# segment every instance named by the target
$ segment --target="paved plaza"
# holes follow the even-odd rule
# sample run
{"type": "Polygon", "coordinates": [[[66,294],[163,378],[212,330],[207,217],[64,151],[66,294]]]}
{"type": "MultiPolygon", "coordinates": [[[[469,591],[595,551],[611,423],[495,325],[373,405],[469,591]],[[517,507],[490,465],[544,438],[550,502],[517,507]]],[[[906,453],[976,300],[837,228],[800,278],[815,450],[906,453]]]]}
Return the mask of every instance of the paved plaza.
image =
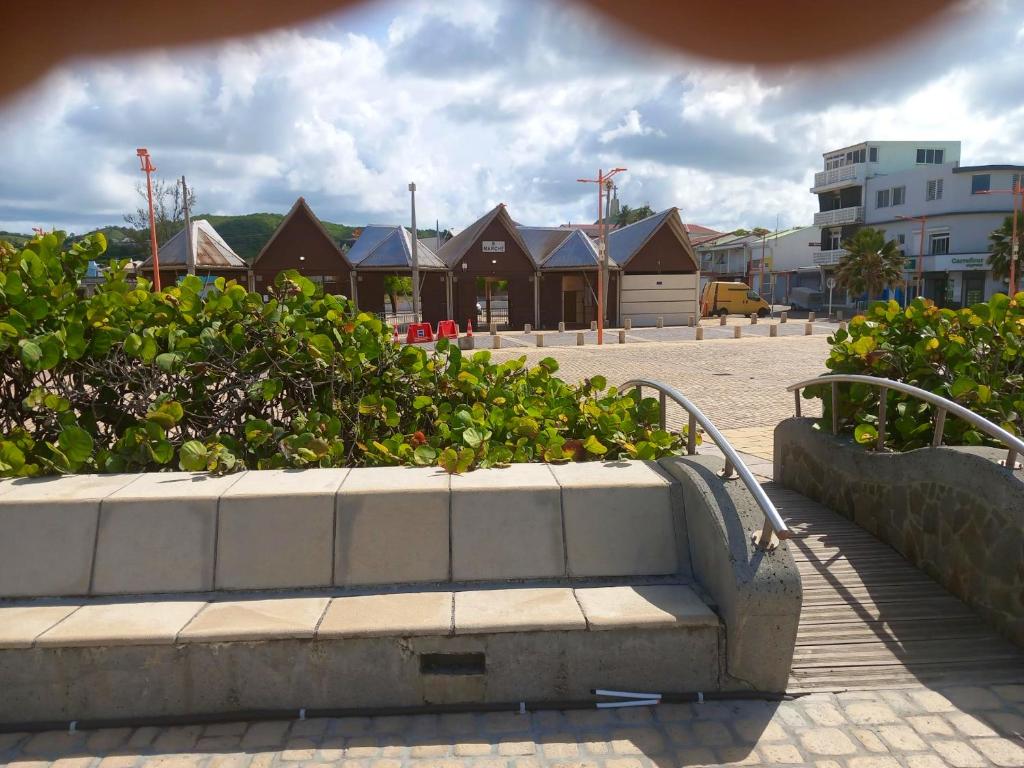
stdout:
{"type": "MultiPolygon", "coordinates": [[[[0,764],[28,768],[271,768],[278,766],[339,766],[346,768],[661,768],[704,765],[807,765],[819,768],[985,768],[989,766],[1024,766],[1024,685],[930,687],[902,679],[883,683],[883,690],[816,693],[780,701],[747,700],[674,703],[624,709],[433,714],[363,718],[280,720],[26,733],[0,733],[0,764]]],[[[561,362],[561,377],[576,379],[601,373],[614,385],[632,377],[652,378],[675,386],[701,408],[748,458],[760,478],[769,478],[773,426],[793,413],[793,399],[784,386],[821,373],[828,348],[824,332],[817,335],[665,342],[557,349],[527,347],[497,351],[496,357],[526,355],[531,363],[550,354],[561,362]]]]}
{"type": "Polygon", "coordinates": [[[819,768],[977,768],[1024,765],[1024,685],[929,690],[924,688],[810,695],[779,703],[753,700],[676,704],[616,710],[541,711],[524,714],[509,712],[302,720],[112,729],[73,733],[0,734],[0,760],[15,768],[266,768],[277,766],[341,766],[345,768],[664,768],[705,765],[810,765],[819,768]]]}

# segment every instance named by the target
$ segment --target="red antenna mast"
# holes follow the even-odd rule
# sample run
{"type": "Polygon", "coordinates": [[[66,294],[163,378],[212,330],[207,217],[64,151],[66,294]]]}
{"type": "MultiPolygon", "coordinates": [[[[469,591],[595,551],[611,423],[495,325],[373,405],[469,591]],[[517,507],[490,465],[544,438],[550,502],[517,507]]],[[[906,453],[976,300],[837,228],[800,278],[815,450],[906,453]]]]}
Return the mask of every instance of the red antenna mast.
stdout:
{"type": "Polygon", "coordinates": [[[607,268],[607,238],[603,205],[605,186],[613,176],[626,170],[625,168],[617,167],[606,173],[599,169],[597,179],[576,179],[582,183],[596,183],[598,188],[598,207],[599,243],[598,296],[597,336],[597,345],[603,345],[603,338],[605,307],[604,286],[607,268]]]}
{"type": "Polygon", "coordinates": [[[157,170],[152,164],[150,155],[147,148],[138,148],[137,152],[141,165],[141,170],[146,173],[150,229],[151,251],[153,266],[153,289],[158,293],[161,289],[159,266],[157,236],[156,232],[151,178],[151,174],[157,170]]]}

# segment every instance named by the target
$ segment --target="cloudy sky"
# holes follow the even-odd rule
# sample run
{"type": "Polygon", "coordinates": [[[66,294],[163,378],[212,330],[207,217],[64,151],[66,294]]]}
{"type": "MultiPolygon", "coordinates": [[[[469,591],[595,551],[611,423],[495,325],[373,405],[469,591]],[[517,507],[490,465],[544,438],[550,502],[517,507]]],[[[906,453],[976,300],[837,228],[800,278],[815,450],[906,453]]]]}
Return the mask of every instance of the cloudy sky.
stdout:
{"type": "Polygon", "coordinates": [[[406,222],[408,180],[417,181],[420,225],[463,226],[502,201],[518,221],[540,225],[594,219],[594,189],[575,181],[602,166],[624,165],[619,195],[628,205],[679,206],[686,221],[722,228],[809,224],[815,199],[807,192],[823,151],[867,139],[960,139],[964,164],[1024,161],[1024,2],[971,0],[949,28],[927,39],[905,42],[890,53],[803,69],[759,71],[696,60],[624,41],[600,20],[554,0],[466,0],[432,3],[381,1],[311,26],[206,48],[73,64],[0,108],[0,229],[25,232],[35,225],[77,232],[120,221],[138,203],[136,146],[148,146],[162,177],[186,175],[199,196],[199,210],[213,213],[284,212],[302,194],[323,219],[350,224],[406,222]]]}

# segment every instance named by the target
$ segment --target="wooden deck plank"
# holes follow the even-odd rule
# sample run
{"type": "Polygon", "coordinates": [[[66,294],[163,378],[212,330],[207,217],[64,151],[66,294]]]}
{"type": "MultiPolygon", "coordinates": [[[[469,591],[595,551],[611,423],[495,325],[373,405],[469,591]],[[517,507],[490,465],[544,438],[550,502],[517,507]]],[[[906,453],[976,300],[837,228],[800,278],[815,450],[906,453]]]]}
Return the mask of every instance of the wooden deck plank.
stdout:
{"type": "Polygon", "coordinates": [[[796,493],[767,482],[765,489],[799,537],[789,543],[803,582],[804,599],[788,689],[791,693],[876,689],[929,684],[1024,682],[1024,654],[999,635],[967,606],[889,547],[853,522],[796,493]]]}

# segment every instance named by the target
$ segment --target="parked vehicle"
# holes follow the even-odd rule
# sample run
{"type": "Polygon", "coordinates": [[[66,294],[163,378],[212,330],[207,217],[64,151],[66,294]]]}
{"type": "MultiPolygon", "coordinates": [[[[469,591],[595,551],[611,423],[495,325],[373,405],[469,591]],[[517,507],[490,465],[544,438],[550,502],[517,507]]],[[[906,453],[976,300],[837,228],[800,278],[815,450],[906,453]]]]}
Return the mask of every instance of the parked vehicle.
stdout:
{"type": "Polygon", "coordinates": [[[702,316],[737,314],[748,315],[755,313],[760,317],[765,317],[770,313],[771,307],[759,294],[751,289],[747,284],[739,282],[723,282],[717,281],[707,283],[704,289],[701,300],[701,308],[702,316]]]}

